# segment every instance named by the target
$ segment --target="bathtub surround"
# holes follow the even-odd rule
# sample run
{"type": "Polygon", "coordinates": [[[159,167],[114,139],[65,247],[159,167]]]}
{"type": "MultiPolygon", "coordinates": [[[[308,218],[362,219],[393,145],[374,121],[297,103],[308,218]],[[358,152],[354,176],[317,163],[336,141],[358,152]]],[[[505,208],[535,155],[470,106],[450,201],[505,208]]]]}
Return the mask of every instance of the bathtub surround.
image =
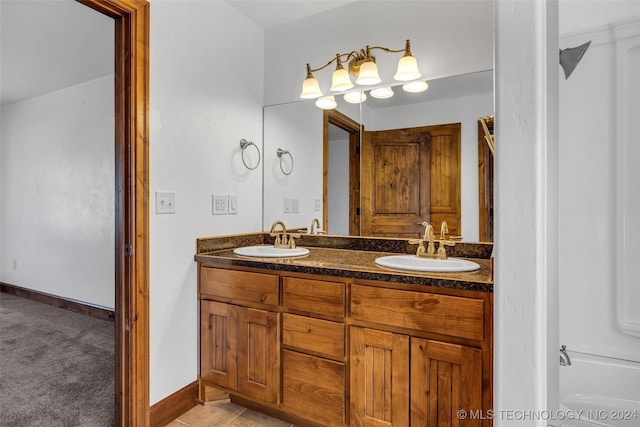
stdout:
{"type": "Polygon", "coordinates": [[[632,184],[640,180],[637,165],[640,155],[637,149],[637,118],[640,114],[640,88],[637,77],[640,73],[640,15],[635,20],[619,22],[563,36],[562,44],[570,45],[577,40],[594,39],[572,77],[560,85],[561,128],[560,162],[567,165],[560,175],[560,223],[561,266],[560,273],[561,343],[567,345],[567,350],[607,357],[640,362],[640,320],[639,316],[640,296],[638,289],[637,260],[640,255],[640,222],[640,205],[637,200],[638,188],[632,184]],[[587,172],[598,169],[597,175],[587,172]],[[600,102],[587,102],[596,99],[600,102]]]}
{"type": "MultiPolygon", "coordinates": [[[[571,78],[560,83],[560,162],[563,167],[560,174],[560,343],[565,345],[573,365],[560,368],[560,403],[571,410],[605,411],[608,415],[612,409],[635,411],[640,418],[640,294],[637,260],[640,256],[640,205],[636,183],[640,181],[637,119],[640,115],[640,12],[638,17],[564,35],[560,45],[574,45],[587,40],[593,40],[571,78]]],[[[640,421],[635,418],[625,425],[639,425],[640,421]]],[[[600,421],[613,425],[612,419],[600,421]]]]}
{"type": "Polygon", "coordinates": [[[0,292],[0,424],[10,426],[110,426],[115,424],[114,413],[114,322],[91,317],[9,294],[0,292]]]}

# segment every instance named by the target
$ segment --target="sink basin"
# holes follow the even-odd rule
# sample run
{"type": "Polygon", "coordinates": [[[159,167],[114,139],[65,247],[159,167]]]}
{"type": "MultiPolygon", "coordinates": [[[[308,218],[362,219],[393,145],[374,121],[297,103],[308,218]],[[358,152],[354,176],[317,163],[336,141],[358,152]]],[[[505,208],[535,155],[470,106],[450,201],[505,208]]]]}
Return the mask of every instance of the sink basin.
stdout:
{"type": "Polygon", "coordinates": [[[233,250],[234,253],[238,255],[250,257],[267,257],[276,258],[297,257],[309,254],[309,249],[300,247],[291,249],[287,248],[277,248],[272,245],[257,245],[253,246],[240,247],[233,250]]]}
{"type": "Polygon", "coordinates": [[[392,255],[377,258],[375,261],[378,265],[392,269],[422,272],[464,272],[476,270],[480,268],[479,264],[474,262],[458,258],[449,258],[445,260],[426,258],[419,258],[414,255],[392,255]]]}

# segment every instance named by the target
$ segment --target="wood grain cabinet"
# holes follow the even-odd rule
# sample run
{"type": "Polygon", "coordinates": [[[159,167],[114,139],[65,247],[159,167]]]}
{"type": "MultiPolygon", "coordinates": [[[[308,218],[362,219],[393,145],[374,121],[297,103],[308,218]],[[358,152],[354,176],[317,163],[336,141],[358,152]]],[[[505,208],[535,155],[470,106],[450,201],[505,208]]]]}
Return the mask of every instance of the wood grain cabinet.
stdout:
{"type": "Polygon", "coordinates": [[[482,407],[482,372],[481,349],[431,340],[421,339],[412,337],[410,350],[411,364],[410,372],[411,402],[411,426],[480,426],[480,420],[470,419],[461,419],[457,416],[458,410],[464,410],[467,415],[472,411],[479,414],[482,407]]]}
{"type": "Polygon", "coordinates": [[[351,425],[359,427],[373,427],[386,426],[405,427],[409,426],[409,337],[406,335],[358,327],[351,327],[351,351],[350,366],[351,388],[351,425]]]}
{"type": "Polygon", "coordinates": [[[487,293],[416,287],[401,288],[396,285],[312,275],[212,267],[202,264],[199,271],[200,321],[200,386],[213,386],[229,393],[241,403],[260,408],[301,426],[356,427],[448,427],[491,426],[491,420],[457,419],[458,410],[488,412],[492,404],[492,295],[487,293]]]}
{"type": "Polygon", "coordinates": [[[200,378],[210,384],[216,385],[268,403],[277,403],[279,392],[280,356],[279,337],[279,313],[267,310],[241,306],[237,304],[215,301],[207,298],[229,299],[235,302],[255,303],[278,302],[278,276],[209,268],[203,267],[200,272],[200,378]]]}
{"type": "Polygon", "coordinates": [[[389,332],[382,330],[352,326],[350,351],[351,399],[351,425],[367,427],[390,426],[480,426],[481,420],[458,418],[458,411],[481,413],[483,401],[490,402],[490,387],[483,386],[483,377],[490,383],[490,371],[483,370],[483,348],[485,360],[490,360],[490,347],[484,338],[490,337],[489,323],[485,321],[485,299],[473,298],[353,284],[351,288],[351,317],[356,320],[380,324],[381,329],[405,329],[405,333],[389,332]],[[463,340],[477,346],[458,343],[463,340]],[[439,339],[423,338],[430,334],[439,339]]]}
{"type": "Polygon", "coordinates": [[[346,413],[347,372],[344,317],[345,313],[345,283],[292,277],[283,277],[283,320],[282,327],[283,363],[282,405],[285,410],[323,426],[343,426],[347,424],[346,413]]]}

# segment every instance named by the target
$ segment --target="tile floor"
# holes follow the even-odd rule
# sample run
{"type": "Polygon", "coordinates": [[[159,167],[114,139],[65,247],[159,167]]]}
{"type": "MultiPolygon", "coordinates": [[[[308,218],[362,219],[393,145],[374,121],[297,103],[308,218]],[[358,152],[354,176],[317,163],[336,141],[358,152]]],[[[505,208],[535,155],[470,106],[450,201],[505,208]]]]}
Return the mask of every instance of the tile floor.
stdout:
{"type": "Polygon", "coordinates": [[[222,400],[222,401],[206,403],[205,405],[198,405],[188,411],[177,419],[168,424],[166,427],[272,427],[295,427],[291,424],[283,421],[243,407],[233,403],[228,400],[222,400]]]}

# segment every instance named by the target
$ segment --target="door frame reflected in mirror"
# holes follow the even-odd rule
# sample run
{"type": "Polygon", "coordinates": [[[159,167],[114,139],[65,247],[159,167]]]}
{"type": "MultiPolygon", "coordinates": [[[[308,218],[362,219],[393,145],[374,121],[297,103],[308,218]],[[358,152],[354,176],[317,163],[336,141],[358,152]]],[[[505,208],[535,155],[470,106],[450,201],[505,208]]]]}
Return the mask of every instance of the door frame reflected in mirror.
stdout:
{"type": "Polygon", "coordinates": [[[335,126],[343,130],[348,133],[349,145],[349,235],[360,236],[360,219],[359,215],[360,205],[360,144],[362,125],[339,111],[335,110],[324,110],[323,115],[323,206],[322,210],[323,214],[323,230],[331,232],[329,221],[329,207],[330,203],[329,192],[329,169],[330,165],[329,156],[329,147],[330,137],[329,126],[335,126]]]}

